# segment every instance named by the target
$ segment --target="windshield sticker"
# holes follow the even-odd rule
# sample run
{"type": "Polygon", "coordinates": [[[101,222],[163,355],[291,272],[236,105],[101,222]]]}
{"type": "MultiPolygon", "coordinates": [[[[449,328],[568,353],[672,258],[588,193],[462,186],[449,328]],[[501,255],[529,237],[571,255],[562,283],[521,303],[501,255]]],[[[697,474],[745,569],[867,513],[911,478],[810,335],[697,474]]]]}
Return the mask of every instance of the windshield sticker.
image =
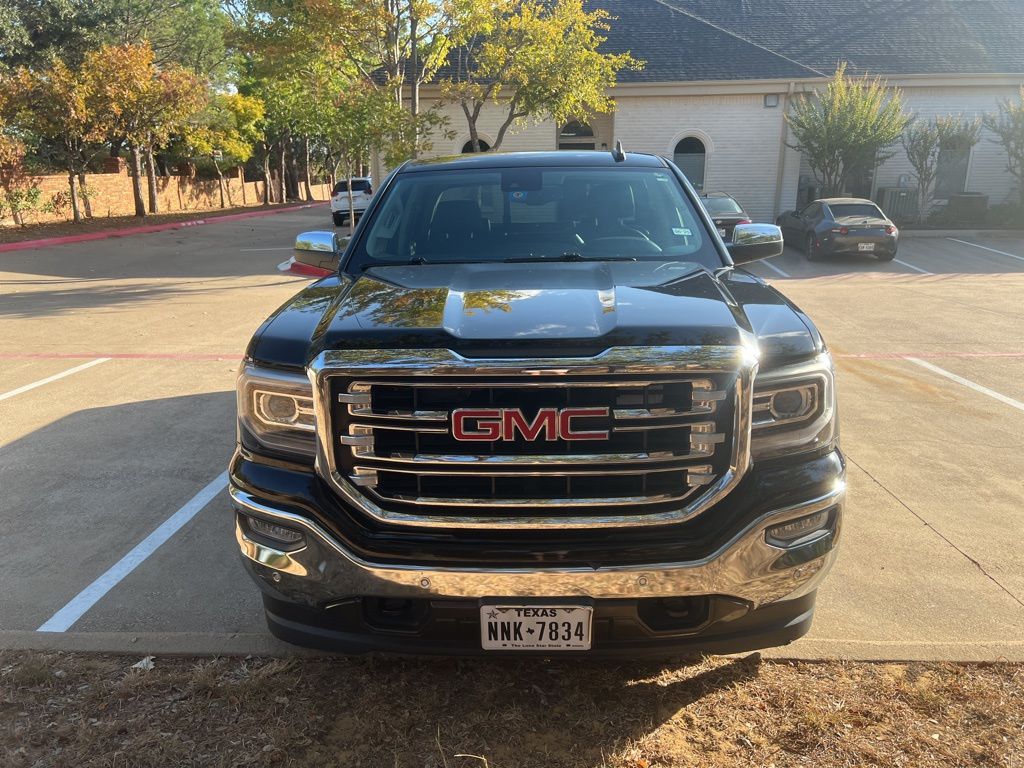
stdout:
{"type": "Polygon", "coordinates": [[[687,228],[673,228],[673,233],[678,236],[691,236],[692,234],[691,230],[687,228]]]}
{"type": "Polygon", "coordinates": [[[521,202],[526,200],[527,196],[527,192],[522,190],[515,190],[510,193],[511,201],[521,202]]]}

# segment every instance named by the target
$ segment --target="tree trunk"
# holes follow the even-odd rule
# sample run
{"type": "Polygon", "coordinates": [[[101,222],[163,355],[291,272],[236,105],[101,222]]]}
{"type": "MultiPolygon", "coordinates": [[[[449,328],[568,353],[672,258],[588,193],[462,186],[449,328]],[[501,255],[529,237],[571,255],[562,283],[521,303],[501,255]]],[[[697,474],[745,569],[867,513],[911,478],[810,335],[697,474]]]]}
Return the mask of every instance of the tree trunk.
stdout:
{"type": "Polygon", "coordinates": [[[410,22],[410,61],[411,73],[410,84],[411,92],[410,109],[413,120],[413,135],[412,156],[415,160],[418,156],[418,146],[419,140],[418,131],[419,127],[416,119],[419,115],[420,85],[420,72],[418,42],[418,19],[411,0],[409,4],[410,22]]]}
{"type": "Polygon", "coordinates": [[[141,153],[139,147],[133,144],[130,148],[130,156],[132,176],[132,182],[135,211],[135,216],[141,217],[145,217],[146,213],[145,201],[143,197],[141,181],[142,173],[141,153]]]}
{"type": "Polygon", "coordinates": [[[146,146],[145,151],[146,169],[148,188],[149,213],[158,213],[158,203],[156,179],[156,168],[154,154],[151,146],[146,146]]]}
{"type": "Polygon", "coordinates": [[[86,218],[92,218],[93,216],[89,194],[86,183],[86,176],[83,170],[79,170],[77,173],[79,194],[80,194],[86,218]]]}
{"type": "Polygon", "coordinates": [[[346,167],[348,182],[349,224],[349,231],[350,237],[354,234],[355,224],[354,198],[353,193],[353,169],[350,161],[346,167]]]}
{"type": "Polygon", "coordinates": [[[289,143],[289,150],[287,154],[287,169],[288,191],[288,198],[296,200],[301,199],[299,188],[299,175],[296,158],[295,143],[293,138],[289,143]]]}
{"type": "Polygon", "coordinates": [[[270,147],[267,142],[263,142],[263,166],[264,198],[262,202],[262,206],[269,206],[271,201],[271,181],[270,158],[270,147]]]}
{"type": "Polygon", "coordinates": [[[303,170],[305,190],[305,200],[311,203],[314,199],[311,186],[312,187],[310,167],[310,143],[308,137],[303,137],[303,147],[304,155],[303,170]]]}
{"type": "Polygon", "coordinates": [[[286,144],[285,139],[280,140],[279,157],[279,177],[278,181],[279,195],[278,202],[282,204],[286,203],[287,195],[286,170],[286,144]]]}
{"type": "Polygon", "coordinates": [[[78,176],[73,166],[69,171],[68,178],[69,184],[71,205],[73,214],[73,220],[76,224],[81,222],[82,219],[78,203],[78,176]]]}
{"type": "Polygon", "coordinates": [[[216,159],[214,159],[214,163],[215,169],[218,179],[220,202],[220,206],[222,209],[226,207],[225,198],[225,186],[223,174],[216,159]]]}

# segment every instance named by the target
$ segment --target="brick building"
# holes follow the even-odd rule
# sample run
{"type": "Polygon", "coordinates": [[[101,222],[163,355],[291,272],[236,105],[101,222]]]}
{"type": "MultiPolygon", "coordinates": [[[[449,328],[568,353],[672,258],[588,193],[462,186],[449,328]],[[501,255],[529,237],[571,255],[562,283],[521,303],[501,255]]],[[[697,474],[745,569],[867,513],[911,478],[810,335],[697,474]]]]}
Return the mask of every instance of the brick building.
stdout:
{"type": "MultiPolygon", "coordinates": [[[[696,185],[708,190],[734,194],[757,220],[768,221],[816,195],[816,182],[809,166],[789,144],[795,143],[783,118],[794,95],[821,87],[842,60],[851,74],[877,74],[901,89],[908,109],[923,119],[939,115],[977,116],[995,109],[999,100],[1014,97],[1024,80],[1024,0],[623,0],[591,0],[591,5],[607,9],[613,17],[605,50],[629,53],[645,62],[644,70],[622,73],[614,92],[615,112],[559,127],[547,121],[522,127],[504,139],[503,151],[567,148],[608,148],[619,138],[626,149],[673,157],[696,185]]],[[[985,137],[964,157],[950,152],[942,157],[937,200],[957,191],[985,192],[993,205],[1007,201],[1015,192],[1002,148],[985,137]]],[[[896,156],[864,174],[848,192],[881,199],[885,187],[914,186],[906,158],[898,146],[896,156]]],[[[434,155],[462,152],[470,138],[465,119],[457,105],[444,106],[457,137],[435,141],[434,155]]],[[[479,123],[482,140],[492,141],[502,117],[501,110],[489,104],[479,123]]],[[[424,86],[424,103],[437,98],[437,89],[424,86]]]]}

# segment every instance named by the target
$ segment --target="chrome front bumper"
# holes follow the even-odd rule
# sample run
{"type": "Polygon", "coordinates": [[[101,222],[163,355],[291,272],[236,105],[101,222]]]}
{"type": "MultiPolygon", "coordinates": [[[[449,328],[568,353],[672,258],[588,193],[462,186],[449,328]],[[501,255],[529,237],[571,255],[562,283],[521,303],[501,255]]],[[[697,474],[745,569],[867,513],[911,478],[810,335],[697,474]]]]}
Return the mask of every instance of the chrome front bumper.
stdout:
{"type": "Polygon", "coordinates": [[[236,515],[236,538],[251,574],[270,596],[313,608],[321,608],[348,596],[412,598],[549,597],[629,598],[701,595],[725,595],[743,600],[755,607],[805,595],[816,589],[833,563],[841,527],[845,484],[840,478],[827,494],[766,513],[709,556],[695,561],[600,568],[460,568],[392,566],[365,561],[346,549],[315,522],[299,515],[271,507],[238,488],[229,489],[238,513],[259,517],[304,531],[305,539],[302,548],[285,552],[252,539],[236,515]],[[803,543],[782,548],[767,543],[765,532],[769,527],[826,509],[834,509],[830,531],[803,543]]]}

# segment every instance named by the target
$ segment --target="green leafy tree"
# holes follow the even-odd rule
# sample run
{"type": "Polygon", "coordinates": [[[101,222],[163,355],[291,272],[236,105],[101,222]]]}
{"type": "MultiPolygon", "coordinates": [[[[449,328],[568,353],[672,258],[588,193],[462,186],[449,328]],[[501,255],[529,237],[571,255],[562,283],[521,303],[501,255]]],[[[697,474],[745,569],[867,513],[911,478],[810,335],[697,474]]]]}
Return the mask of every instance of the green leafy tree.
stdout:
{"type": "Polygon", "coordinates": [[[82,219],[79,203],[81,192],[79,185],[84,176],[84,165],[86,149],[90,142],[100,137],[101,126],[93,102],[93,81],[86,71],[72,69],[57,58],[47,69],[39,70],[22,68],[9,80],[10,94],[7,100],[7,111],[22,130],[41,139],[48,140],[59,149],[60,158],[68,174],[69,200],[76,224],[82,219]]]}
{"type": "Polygon", "coordinates": [[[1017,101],[1009,99],[1000,101],[997,112],[986,115],[983,119],[984,126],[995,135],[994,141],[1002,146],[1007,155],[1007,171],[1016,179],[1022,211],[1024,208],[1024,86],[1022,86],[1017,101]]]}
{"type": "Polygon", "coordinates": [[[211,158],[218,178],[221,209],[233,203],[230,192],[225,183],[222,165],[233,167],[243,164],[252,157],[255,145],[262,136],[261,124],[264,118],[264,105],[258,98],[235,93],[214,95],[204,110],[197,115],[194,125],[189,128],[185,137],[185,142],[195,154],[211,158]]]}
{"type": "Polygon", "coordinates": [[[0,5],[0,69],[5,64],[13,70],[20,67],[46,68],[54,58],[60,58],[72,67],[79,65],[88,51],[109,40],[113,12],[111,0],[91,0],[87,2],[76,0],[4,0],[0,5]]]}
{"type": "Polygon", "coordinates": [[[136,216],[146,216],[146,208],[141,185],[142,161],[145,157],[149,192],[149,212],[157,212],[158,204],[156,190],[154,148],[169,142],[172,136],[186,133],[193,117],[205,106],[208,94],[206,82],[184,68],[172,64],[160,70],[155,64],[153,51],[147,44],[137,45],[128,44],[117,46],[107,45],[87,54],[83,66],[90,79],[93,114],[102,115],[108,136],[127,143],[130,149],[136,216]]]}
{"type": "Polygon", "coordinates": [[[913,168],[918,187],[918,219],[923,220],[931,205],[941,150],[968,150],[976,144],[979,138],[980,120],[967,120],[960,116],[936,117],[929,122],[913,122],[908,125],[901,139],[908,160],[913,168]]]}
{"type": "Polygon", "coordinates": [[[601,9],[586,11],[581,0],[497,0],[477,5],[466,18],[456,42],[458,46],[453,54],[453,74],[441,83],[446,99],[460,105],[467,121],[471,139],[476,151],[481,150],[478,123],[483,107],[491,101],[504,109],[504,117],[491,149],[500,148],[508,131],[520,120],[549,118],[560,124],[571,118],[610,110],[614,103],[608,94],[621,70],[640,67],[641,63],[628,54],[604,54],[598,48],[606,39],[601,33],[609,28],[609,14],[601,9]]]}
{"type": "Polygon", "coordinates": [[[786,119],[796,138],[795,148],[804,154],[827,196],[841,193],[852,175],[866,165],[874,165],[894,155],[886,150],[900,139],[912,118],[903,111],[902,96],[898,89],[891,89],[880,79],[847,77],[845,64],[840,64],[823,92],[814,91],[812,97],[794,100],[792,111],[786,119]]]}

